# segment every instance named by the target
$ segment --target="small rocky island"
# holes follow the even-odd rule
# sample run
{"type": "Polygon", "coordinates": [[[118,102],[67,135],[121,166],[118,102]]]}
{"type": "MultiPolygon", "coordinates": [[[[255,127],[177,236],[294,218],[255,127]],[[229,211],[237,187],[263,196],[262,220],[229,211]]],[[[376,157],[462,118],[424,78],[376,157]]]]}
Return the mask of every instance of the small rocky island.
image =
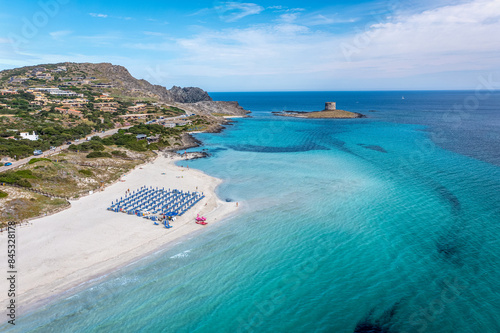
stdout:
{"type": "Polygon", "coordinates": [[[309,112],[301,111],[289,111],[273,112],[273,114],[280,116],[292,117],[299,118],[304,118],[327,119],[344,119],[361,118],[365,118],[366,116],[359,113],[342,110],[336,109],[336,102],[325,102],[325,109],[321,111],[313,111],[309,112]]]}

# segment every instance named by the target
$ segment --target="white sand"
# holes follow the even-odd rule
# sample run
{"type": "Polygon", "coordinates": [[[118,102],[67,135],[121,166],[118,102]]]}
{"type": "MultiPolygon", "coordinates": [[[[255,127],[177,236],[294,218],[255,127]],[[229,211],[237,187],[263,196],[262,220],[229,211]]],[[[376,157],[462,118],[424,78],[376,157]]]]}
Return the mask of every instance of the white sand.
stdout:
{"type": "MultiPolygon", "coordinates": [[[[104,190],[71,202],[72,207],[54,215],[34,220],[30,225],[17,227],[17,237],[18,305],[24,308],[94,278],[98,277],[156,250],[177,239],[195,231],[206,228],[237,210],[236,204],[224,202],[217,198],[214,191],[221,180],[209,176],[197,170],[183,168],[173,165],[179,158],[167,158],[160,156],[152,163],[137,168],[123,178],[124,182],[115,183],[104,190]],[[173,228],[167,229],[148,220],[132,215],[107,211],[112,201],[124,195],[127,189],[134,190],[144,185],[183,190],[204,192],[205,197],[181,217],[171,223],[173,228]],[[208,226],[197,225],[193,220],[198,213],[207,217],[208,226]]],[[[7,231],[0,234],[0,267],[6,267],[7,231]]],[[[0,304],[6,304],[8,287],[6,279],[1,279],[0,288],[0,304]]]]}

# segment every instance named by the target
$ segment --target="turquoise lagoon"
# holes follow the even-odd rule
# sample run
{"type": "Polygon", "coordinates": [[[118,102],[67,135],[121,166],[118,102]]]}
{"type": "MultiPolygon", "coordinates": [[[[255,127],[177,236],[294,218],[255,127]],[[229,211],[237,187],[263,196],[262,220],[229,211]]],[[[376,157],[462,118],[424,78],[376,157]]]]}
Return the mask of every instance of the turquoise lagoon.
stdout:
{"type": "Polygon", "coordinates": [[[473,92],[304,92],[300,93],[213,93],[214,99],[238,100],[242,106],[253,111],[252,118],[238,119],[219,134],[197,134],[204,145],[192,150],[205,150],[211,157],[188,162],[189,166],[223,179],[217,194],[224,200],[239,202],[239,214],[155,254],[61,296],[18,319],[18,325],[8,331],[34,332],[353,332],[361,322],[391,332],[500,332],[500,112],[500,93],[491,93],[474,108],[464,108],[473,92]],[[350,120],[302,120],[274,116],[271,112],[283,110],[319,111],[331,99],[341,108],[366,114],[369,118],[350,120]],[[455,105],[463,105],[463,112],[456,111],[455,105]]]}

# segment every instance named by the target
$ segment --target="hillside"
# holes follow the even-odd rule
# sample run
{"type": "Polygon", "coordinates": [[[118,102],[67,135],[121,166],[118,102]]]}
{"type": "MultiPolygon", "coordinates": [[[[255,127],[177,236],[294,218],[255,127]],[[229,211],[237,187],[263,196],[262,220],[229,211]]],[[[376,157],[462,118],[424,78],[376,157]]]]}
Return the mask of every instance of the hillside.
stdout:
{"type": "MultiPolygon", "coordinates": [[[[0,72],[3,81],[14,76],[20,76],[19,73],[33,72],[43,68],[50,71],[57,70],[57,68],[66,68],[66,71],[60,71],[61,75],[52,74],[53,79],[48,81],[56,83],[59,82],[65,85],[79,85],[78,81],[88,80],[93,83],[98,84],[111,84],[110,90],[116,93],[135,97],[154,98],[162,102],[168,102],[193,103],[201,101],[212,101],[208,93],[199,88],[192,87],[182,88],[175,86],[169,89],[159,85],[154,85],[145,80],[140,80],[133,77],[125,67],[108,63],[67,63],[49,64],[45,64],[33,66],[28,66],[0,72]]],[[[42,76],[41,80],[47,81],[48,77],[42,76]]],[[[36,81],[32,83],[40,83],[36,81]]],[[[24,83],[30,83],[26,81],[24,83]]]]}
{"type": "MultiPolygon", "coordinates": [[[[0,71],[0,84],[4,90],[9,88],[18,89],[45,86],[85,90],[94,94],[108,93],[116,98],[126,101],[145,101],[168,104],[174,106],[178,103],[189,103],[206,102],[203,108],[191,107],[192,110],[207,114],[216,112],[225,102],[214,103],[215,109],[211,111],[210,106],[212,99],[205,90],[195,87],[182,87],[174,86],[170,89],[158,85],[154,85],[145,80],[134,78],[125,67],[108,63],[74,63],[67,62],[54,64],[44,64],[33,66],[29,66],[8,70],[0,71]]],[[[242,115],[248,113],[232,102],[223,108],[227,114],[242,115]]]]}
{"type": "Polygon", "coordinates": [[[118,141],[109,143],[134,149],[147,150],[180,147],[190,145],[187,133],[195,131],[218,131],[227,120],[226,116],[243,116],[249,113],[236,102],[213,101],[206,91],[193,87],[182,88],[175,86],[170,89],[134,78],[125,67],[106,63],[58,63],[23,67],[0,72],[0,161],[6,163],[32,155],[39,151],[45,151],[72,141],[107,131],[121,129],[148,136],[153,134],[157,137],[135,144],[135,136],[117,137],[118,141]]]}

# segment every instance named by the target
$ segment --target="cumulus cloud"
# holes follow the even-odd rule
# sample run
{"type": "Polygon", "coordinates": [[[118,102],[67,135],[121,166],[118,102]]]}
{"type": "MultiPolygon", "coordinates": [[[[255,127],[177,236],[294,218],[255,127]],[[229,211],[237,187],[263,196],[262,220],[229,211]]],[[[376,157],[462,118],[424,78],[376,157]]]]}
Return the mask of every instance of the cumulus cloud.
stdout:
{"type": "Polygon", "coordinates": [[[295,21],[298,18],[299,14],[300,13],[288,13],[280,15],[280,20],[284,22],[290,23],[295,21]]]}
{"type": "Polygon", "coordinates": [[[204,29],[189,37],[163,39],[161,43],[126,44],[127,47],[168,53],[171,57],[160,65],[168,69],[170,77],[182,80],[188,78],[206,78],[208,85],[212,82],[209,78],[225,78],[219,81],[260,86],[264,89],[300,89],[309,84],[325,90],[331,82],[339,89],[346,89],[341,84],[350,84],[349,89],[381,89],[372,82],[401,82],[402,78],[410,78],[407,82],[413,82],[413,78],[423,78],[421,89],[432,83],[432,78],[467,76],[470,82],[471,73],[479,71],[494,71],[500,69],[500,35],[500,0],[474,0],[464,3],[443,6],[417,12],[396,14],[389,18],[376,18],[365,26],[360,23],[350,31],[342,30],[341,34],[334,33],[324,25],[341,23],[337,16],[318,13],[304,13],[299,16],[279,17],[284,14],[295,14],[288,12],[280,12],[275,15],[276,19],[266,24],[252,25],[244,28],[204,29]]]}
{"type": "Polygon", "coordinates": [[[426,72],[469,70],[496,68],[500,65],[498,58],[494,55],[500,53],[500,37],[497,32],[500,31],[500,0],[478,0],[456,5],[449,5],[408,16],[396,16],[389,22],[380,22],[372,24],[370,28],[357,34],[350,39],[343,42],[343,53],[356,65],[365,64],[374,69],[400,75],[405,75],[426,72]]]}

